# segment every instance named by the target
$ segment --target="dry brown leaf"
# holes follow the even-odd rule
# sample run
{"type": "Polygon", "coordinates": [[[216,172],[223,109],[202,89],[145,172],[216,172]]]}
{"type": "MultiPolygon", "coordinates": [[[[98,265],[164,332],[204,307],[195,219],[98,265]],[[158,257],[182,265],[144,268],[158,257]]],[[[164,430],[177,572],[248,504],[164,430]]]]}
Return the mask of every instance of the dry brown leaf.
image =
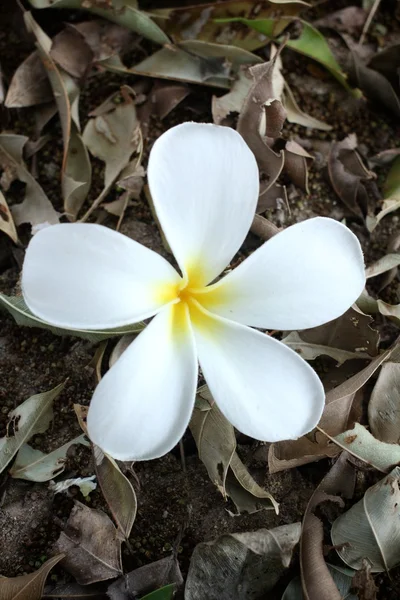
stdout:
{"type": "Polygon", "coordinates": [[[362,219],[370,212],[369,207],[369,199],[367,190],[364,184],[365,181],[375,179],[375,174],[364,166],[359,155],[356,150],[357,146],[357,139],[355,134],[350,134],[346,138],[339,142],[333,142],[328,160],[328,171],[331,183],[336,193],[339,197],[349,209],[349,210],[362,219]]]}
{"type": "Polygon", "coordinates": [[[266,124],[263,131],[279,132],[285,119],[285,113],[280,101],[276,99],[276,94],[273,87],[274,67],[279,55],[277,53],[272,61],[249,68],[249,72],[253,79],[253,83],[244,102],[238,121],[237,130],[242,136],[254,154],[261,173],[267,177],[267,190],[275,183],[284,166],[284,153],[276,154],[268,144],[267,136],[260,133],[261,122],[266,117],[266,124]],[[270,108],[266,116],[266,107],[270,108]]]}
{"type": "Polygon", "coordinates": [[[60,68],[58,68],[50,54],[52,41],[39,26],[33,18],[30,12],[24,12],[24,20],[28,31],[32,32],[37,40],[38,52],[45,68],[52,88],[60,117],[63,134],[64,151],[61,178],[64,207],[67,217],[74,221],[89,191],[91,182],[91,166],[88,154],[79,132],[80,128],[78,108],[79,98],[79,89],[73,78],[60,68]]]}
{"type": "Polygon", "coordinates": [[[308,181],[308,170],[313,158],[301,145],[292,140],[285,143],[285,157],[284,170],[287,174],[293,183],[307,194],[309,194],[308,181]]]}
{"type": "Polygon", "coordinates": [[[12,215],[5,198],[2,192],[0,190],[0,230],[8,236],[14,243],[18,243],[18,236],[12,215]]]}
{"type": "Polygon", "coordinates": [[[375,583],[371,573],[371,565],[367,559],[363,559],[361,569],[355,573],[352,582],[352,589],[357,592],[357,598],[360,600],[376,600],[377,596],[378,589],[375,583]]]}
{"type": "Polygon", "coordinates": [[[108,505],[116,523],[123,536],[128,539],[136,516],[137,506],[137,501],[134,489],[129,481],[121,471],[115,461],[110,457],[102,452],[100,448],[94,445],[93,450],[95,468],[96,476],[104,497],[108,505]]]}
{"type": "Polygon", "coordinates": [[[45,70],[38,52],[36,50],[26,58],[16,70],[12,78],[5,101],[5,105],[9,108],[21,108],[49,102],[53,100],[53,93],[45,70]]]}
{"type": "Polygon", "coordinates": [[[180,588],[183,584],[183,580],[178,561],[174,553],[159,560],[138,568],[120,578],[109,586],[107,593],[110,600],[130,600],[146,594],[167,584],[175,584],[176,588],[180,588]]]}
{"type": "Polygon", "coordinates": [[[373,434],[377,439],[387,443],[400,444],[400,363],[388,362],[383,365],[369,402],[368,407],[368,420],[373,434]]]}
{"type": "Polygon", "coordinates": [[[64,558],[64,554],[59,554],[47,560],[36,572],[26,575],[10,578],[0,577],[0,596],[1,600],[41,600],[46,579],[50,571],[58,562],[64,558]]]}
{"type": "Polygon", "coordinates": [[[85,40],[84,36],[74,26],[67,26],[64,30],[57,34],[54,38],[51,45],[50,54],[53,60],[69,74],[79,79],[85,76],[88,72],[92,64],[94,58],[94,54],[92,50],[85,40]]]}
{"type": "Polygon", "coordinates": [[[55,210],[41,187],[29,172],[23,161],[22,155],[24,146],[28,139],[27,137],[13,134],[0,134],[0,167],[3,171],[0,183],[6,192],[12,182],[16,179],[26,184],[24,199],[22,202],[11,207],[11,211],[17,226],[23,223],[30,223],[34,229],[44,225],[55,224],[59,222],[58,214],[55,210]]]}
{"type": "Polygon", "coordinates": [[[62,552],[66,555],[62,562],[62,566],[74,576],[78,583],[84,585],[117,577],[122,574],[121,557],[121,542],[116,529],[107,515],[101,511],[90,508],[76,501],[64,531],[62,531],[54,547],[57,552],[62,552]]]}
{"type": "Polygon", "coordinates": [[[340,493],[347,498],[352,498],[355,482],[355,471],[347,460],[346,453],[343,453],[315,490],[308,504],[303,521],[300,545],[300,562],[302,585],[305,600],[341,600],[342,596],[336,586],[324,558],[323,551],[323,522],[314,514],[317,507],[323,502],[329,500],[343,506],[343,501],[336,495],[340,493]]]}
{"type": "Polygon", "coordinates": [[[92,20],[72,25],[68,25],[79,32],[83,37],[87,45],[91,48],[95,61],[103,61],[115,55],[123,55],[131,48],[133,36],[132,32],[122,26],[102,20],[92,20]]]}
{"type": "Polygon", "coordinates": [[[349,6],[329,14],[325,17],[319,19],[312,24],[317,27],[328,27],[338,31],[348,33],[352,35],[360,33],[367,17],[367,12],[362,8],[358,6],[349,6]]]}

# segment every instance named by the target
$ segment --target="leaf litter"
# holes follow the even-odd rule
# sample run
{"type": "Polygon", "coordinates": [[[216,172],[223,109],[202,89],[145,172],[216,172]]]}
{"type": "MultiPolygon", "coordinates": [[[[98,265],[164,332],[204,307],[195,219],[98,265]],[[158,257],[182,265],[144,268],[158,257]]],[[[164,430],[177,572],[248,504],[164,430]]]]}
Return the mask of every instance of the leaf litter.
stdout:
{"type": "MultiPolygon", "coordinates": [[[[212,120],[238,129],[253,148],[263,172],[259,205],[250,236],[242,250],[245,255],[289,223],[320,214],[347,221],[362,241],[366,254],[368,283],[363,299],[339,319],[314,330],[284,332],[282,339],[313,364],[326,386],[327,406],[318,429],[300,440],[257,447],[227,424],[206,389],[200,387],[190,433],[183,440],[180,465],[178,451],[155,466],[118,464],[94,448],[91,459],[85,446],[76,445],[77,430],[57,444],[47,445],[49,416],[28,432],[23,424],[27,403],[10,405],[11,421],[3,410],[4,439],[12,454],[3,472],[7,494],[13,485],[44,486],[63,505],[59,544],[68,552],[62,563],[79,583],[62,581],[53,592],[81,594],[83,580],[104,582],[86,594],[114,593],[118,599],[137,595],[163,599],[182,594],[182,580],[186,580],[185,598],[238,597],[237,581],[242,592],[279,599],[294,574],[303,576],[289,584],[282,598],[352,598],[376,598],[374,573],[396,565],[396,529],[387,514],[393,507],[376,480],[398,464],[398,384],[396,339],[400,318],[397,275],[398,148],[390,130],[384,128],[374,137],[364,133],[361,121],[336,118],[355,103],[369,121],[382,119],[371,111],[388,109],[398,113],[397,43],[386,44],[378,30],[384,10],[380,8],[369,25],[363,48],[357,41],[370,8],[350,7],[339,11],[320,5],[312,13],[304,2],[267,2],[256,12],[254,2],[236,2],[169,9],[152,6],[147,14],[136,2],[101,3],[59,0],[53,6],[79,9],[71,22],[68,11],[54,10],[47,0],[31,0],[37,22],[26,12],[25,19],[34,33],[39,48],[30,45],[11,70],[2,56],[6,106],[12,121],[1,134],[0,269],[0,304],[18,323],[3,318],[16,337],[51,339],[53,333],[64,336],[67,355],[75,348],[94,354],[93,343],[124,334],[128,344],[144,324],[118,331],[90,332],[55,329],[29,313],[15,285],[19,270],[13,265],[11,284],[3,276],[3,239],[10,257],[18,256],[30,237],[23,222],[36,229],[60,219],[90,218],[119,229],[124,222],[153,223],[150,212],[143,202],[142,188],[149,146],[162,129],[184,120],[212,120]],[[285,557],[259,555],[260,543],[279,527],[295,527],[304,516],[300,566],[295,557],[290,572],[286,571],[298,536],[285,557]],[[41,163],[45,152],[52,152],[56,120],[48,123],[56,99],[64,140],[62,185],[42,183],[41,163]],[[358,572],[324,558],[323,544],[330,544],[319,523],[331,504],[319,501],[338,494],[346,498],[346,510],[334,499],[334,528],[350,537],[350,551],[346,541],[333,542],[342,559],[358,572]],[[348,473],[347,483],[358,473],[357,497],[353,502],[343,485],[329,487],[329,477],[317,488],[308,509],[292,477],[302,477],[309,494],[328,468],[325,456],[337,461],[333,467],[348,473]],[[226,558],[232,547],[244,560],[244,573],[232,565],[226,589],[210,588],[210,582],[221,583],[219,553],[226,558]],[[375,510],[376,527],[391,534],[382,541],[362,525],[369,497],[374,506],[387,505],[385,530],[381,514],[375,510]],[[34,137],[25,123],[14,128],[16,110],[35,113],[38,120],[34,137]],[[340,30],[352,49],[343,63],[331,27],[340,30]],[[64,214],[60,216],[51,203],[55,188],[64,195],[64,214]],[[306,71],[316,85],[310,96],[299,84],[306,71]],[[313,477],[295,467],[318,460],[313,477]],[[269,455],[269,469],[255,460],[255,449],[269,455]],[[85,451],[86,462],[71,470],[73,455],[85,451]],[[372,104],[363,104],[349,86],[359,86],[372,104]],[[328,169],[319,166],[321,143],[325,144],[328,169]],[[252,578],[264,561],[270,577],[252,578]],[[317,95],[329,80],[331,99],[317,95]],[[97,159],[105,163],[102,193],[97,159]],[[127,541],[122,563],[119,556],[122,539],[127,541]],[[336,116],[331,98],[341,98],[336,116]],[[46,146],[40,140],[42,126],[46,128],[46,146]],[[358,533],[349,527],[353,522],[362,523],[358,533]],[[30,164],[34,152],[40,171],[30,164]],[[156,43],[150,48],[138,35],[156,43]],[[95,186],[89,180],[92,161],[95,186]],[[71,510],[72,498],[82,501],[71,510]],[[20,474],[32,482],[16,481],[20,474]],[[48,27],[51,18],[61,26],[48,27]]],[[[110,357],[115,362],[124,349],[111,341],[97,370],[100,377],[110,357]]],[[[65,427],[76,418],[62,398],[55,411],[68,415],[65,427]]],[[[385,600],[392,599],[386,578],[378,581],[385,600]]],[[[77,388],[75,402],[86,404],[89,398],[77,388]]],[[[3,361],[2,344],[9,334],[0,332],[0,376],[3,361]]],[[[40,562],[28,567],[42,578],[40,562]]],[[[23,367],[35,375],[37,368],[28,362],[23,367]]],[[[89,360],[78,368],[94,371],[89,360]]],[[[396,468],[390,484],[395,497],[396,468]]]]}

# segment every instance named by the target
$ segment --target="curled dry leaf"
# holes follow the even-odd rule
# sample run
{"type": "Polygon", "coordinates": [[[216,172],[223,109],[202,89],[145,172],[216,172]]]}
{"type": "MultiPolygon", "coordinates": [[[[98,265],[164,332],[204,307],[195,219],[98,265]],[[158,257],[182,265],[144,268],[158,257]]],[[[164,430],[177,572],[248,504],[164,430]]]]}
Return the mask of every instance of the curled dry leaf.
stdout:
{"type": "Polygon", "coordinates": [[[34,435],[46,431],[53,416],[52,406],[53,402],[59,395],[63,389],[65,384],[63,383],[51,390],[30,397],[15,409],[9,413],[9,421],[7,427],[7,435],[0,439],[0,474],[13,458],[21,447],[27,441],[34,435]]]}
{"type": "Polygon", "coordinates": [[[370,212],[368,194],[364,182],[375,178],[375,174],[367,169],[362,162],[360,157],[356,150],[357,146],[357,138],[355,134],[351,134],[339,142],[333,142],[331,148],[328,160],[328,172],[331,183],[337,195],[352,212],[360,218],[364,218],[366,214],[370,212]]]}
{"type": "Polygon", "coordinates": [[[55,494],[65,492],[71,487],[78,486],[84,498],[88,498],[91,492],[97,488],[97,484],[98,483],[94,482],[95,476],[72,478],[57,482],[50,482],[49,489],[55,494]]]}
{"type": "Polygon", "coordinates": [[[375,573],[389,570],[399,564],[400,560],[400,493],[399,486],[400,468],[396,467],[389,475],[367,490],[363,498],[349,510],[334,521],[331,532],[332,541],[341,559],[352,568],[361,570],[363,559],[367,559],[371,565],[371,571],[375,573]]]}
{"type": "Polygon", "coordinates": [[[195,549],[192,556],[185,589],[185,600],[233,600],[243,600],[261,597],[271,590],[290,563],[293,550],[299,540],[301,528],[300,522],[269,529],[261,529],[255,532],[223,535],[214,541],[198,544],[195,549]]]}
{"type": "Polygon", "coordinates": [[[294,350],[307,361],[313,360],[322,355],[329,356],[338,362],[339,365],[344,363],[346,360],[359,359],[368,359],[369,355],[364,352],[352,352],[332,347],[306,342],[303,340],[298,332],[292,332],[281,341],[294,350]]]}
{"type": "Polygon", "coordinates": [[[67,452],[72,445],[79,444],[90,446],[83,435],[81,435],[48,454],[45,454],[39,450],[33,448],[27,444],[22,445],[16,457],[16,459],[9,473],[14,478],[37,482],[46,482],[60,475],[64,470],[67,456],[67,452]]]}
{"type": "Polygon", "coordinates": [[[0,293],[0,310],[4,310],[11,314],[17,323],[22,326],[35,327],[48,330],[57,335],[68,335],[88,340],[94,343],[113,337],[119,337],[125,334],[130,333],[139,332],[143,330],[146,325],[142,322],[119,328],[107,330],[72,330],[54,327],[37,317],[29,310],[21,296],[10,296],[0,293]]]}
{"type": "Polygon", "coordinates": [[[79,79],[85,76],[88,72],[92,64],[94,57],[94,53],[82,34],[75,27],[67,25],[65,29],[55,36],[51,45],[50,54],[51,58],[70,75],[79,79]]]}
{"type": "MultiPolygon", "coordinates": [[[[98,198],[94,201],[91,208],[87,211],[82,220],[86,220],[91,213],[102,201],[120,174],[129,165],[133,152],[141,152],[142,138],[135,105],[127,89],[123,87],[122,92],[123,101],[113,106],[110,110],[89,120],[83,132],[83,140],[92,155],[105,162],[104,187],[98,198]]],[[[115,97],[120,96],[116,93],[115,97]]]]}
{"type": "Polygon", "coordinates": [[[373,435],[379,440],[392,444],[400,444],[400,364],[397,362],[388,362],[383,365],[371,396],[368,407],[368,419],[373,435]]]}
{"type": "MultiPolygon", "coordinates": [[[[351,410],[357,393],[373,375],[378,368],[396,351],[396,345],[373,359],[365,368],[336,387],[328,391],[326,395],[326,403],[319,427],[331,437],[337,436],[349,427],[351,419],[351,410]]],[[[313,437],[309,435],[293,441],[287,441],[271,444],[269,449],[268,462],[270,472],[275,473],[286,469],[316,461],[326,456],[333,456],[338,453],[339,449],[330,444],[326,435],[317,431],[313,437]]]]}
{"type": "Polygon", "coordinates": [[[129,481],[119,468],[116,462],[110,457],[102,452],[100,448],[94,445],[93,450],[95,469],[96,475],[104,497],[108,505],[119,530],[126,539],[128,539],[136,516],[137,506],[137,501],[135,492],[133,487],[129,481]]]}
{"type": "Polygon", "coordinates": [[[76,501],[66,525],[54,547],[56,552],[64,552],[65,556],[62,562],[62,566],[73,575],[79,584],[85,585],[117,577],[122,573],[120,546],[121,542],[116,529],[109,518],[104,512],[90,508],[76,501]]]}
{"type": "Polygon", "coordinates": [[[11,80],[5,100],[5,106],[9,108],[18,108],[27,107],[50,102],[53,100],[53,93],[45,70],[38,52],[34,50],[19,66],[15,72],[11,80]]]}
{"type": "Polygon", "coordinates": [[[294,184],[308,194],[309,194],[308,181],[308,169],[313,157],[296,142],[292,140],[285,143],[285,157],[284,170],[294,184]]]}
{"type": "Polygon", "coordinates": [[[272,132],[277,136],[282,128],[285,118],[285,112],[281,103],[276,97],[273,85],[275,63],[279,56],[278,52],[272,61],[249,68],[253,81],[245,100],[238,119],[237,130],[242,136],[256,157],[260,172],[267,177],[266,191],[274,185],[284,166],[284,153],[277,154],[268,146],[267,132],[272,132]],[[266,122],[263,133],[259,131],[265,116],[266,122]]]}
{"type": "Polygon", "coordinates": [[[153,10],[152,14],[156,16],[159,23],[174,40],[181,41],[189,39],[203,40],[207,42],[226,43],[251,51],[258,49],[269,43],[269,37],[261,37],[259,33],[243,26],[238,26],[238,21],[252,20],[255,16],[259,19],[266,20],[271,24],[271,35],[277,36],[287,27],[287,18],[295,16],[308,5],[304,2],[296,0],[281,1],[269,0],[260,5],[255,5],[252,0],[229,0],[226,2],[202,4],[172,8],[153,10]]]}
{"type": "Polygon", "coordinates": [[[30,223],[33,228],[46,224],[54,224],[59,222],[58,214],[55,210],[41,187],[29,172],[23,161],[22,152],[28,138],[24,136],[3,133],[5,134],[0,134],[0,167],[3,171],[1,179],[1,185],[6,192],[11,184],[16,179],[26,184],[23,201],[11,207],[11,211],[15,222],[17,226],[23,223],[30,223]]]}
{"type": "Polygon", "coordinates": [[[65,8],[86,10],[92,13],[133,31],[149,39],[154,42],[162,45],[170,43],[168,36],[164,33],[146,12],[140,10],[135,6],[135,2],[126,1],[122,3],[118,3],[118,7],[114,6],[113,3],[89,3],[82,0],[29,0],[31,5],[35,8],[39,9],[50,8],[65,8]]]}
{"type": "Polygon", "coordinates": [[[328,500],[344,505],[343,500],[336,494],[340,493],[347,498],[351,498],[354,492],[355,480],[355,471],[347,460],[346,454],[343,453],[315,490],[308,504],[303,520],[300,544],[300,562],[302,586],[305,600],[342,600],[342,596],[337,587],[328,566],[325,561],[323,551],[323,541],[324,537],[322,521],[314,513],[319,505],[328,500]]]}
{"type": "Polygon", "coordinates": [[[46,578],[51,570],[64,556],[62,553],[46,561],[38,570],[33,573],[12,578],[0,577],[0,596],[2,600],[41,600],[46,578]]]}
{"type": "MultiPolygon", "coordinates": [[[[183,579],[177,559],[175,555],[171,555],[154,562],[138,568],[125,575],[117,580],[109,586],[107,593],[110,600],[128,600],[140,596],[144,600],[144,598],[153,598],[152,594],[157,594],[150,591],[168,584],[175,590],[183,585],[183,579]],[[144,597],[141,595],[150,593],[144,597]]],[[[154,596],[154,600],[165,600],[162,596],[158,599],[158,597],[154,596]]],[[[166,598],[173,597],[168,595],[166,598]]]]}
{"type": "Polygon", "coordinates": [[[8,236],[14,243],[18,243],[18,236],[12,215],[5,198],[2,192],[0,190],[0,230],[8,236]]]}
{"type": "Polygon", "coordinates": [[[101,19],[82,22],[68,27],[72,27],[82,35],[86,43],[92,51],[94,61],[102,61],[114,55],[122,55],[130,49],[132,42],[133,35],[127,28],[114,24],[105,21],[101,19]]]}
{"type": "Polygon", "coordinates": [[[400,446],[397,444],[389,444],[378,440],[361,424],[355,423],[354,428],[338,435],[331,440],[363,462],[382,472],[387,473],[396,465],[400,463],[400,446]]]}
{"type": "MultiPolygon", "coordinates": [[[[359,600],[358,597],[351,593],[350,591],[353,586],[352,580],[353,582],[354,571],[345,567],[340,567],[333,565],[327,563],[328,570],[336,586],[340,593],[343,600],[359,600]]],[[[304,596],[300,577],[296,577],[290,582],[283,595],[281,600],[304,600],[304,596]]]]}
{"type": "Polygon", "coordinates": [[[362,564],[361,570],[357,571],[353,577],[352,586],[353,590],[357,592],[357,598],[360,600],[376,600],[377,596],[378,589],[375,584],[373,577],[371,573],[371,565],[367,559],[363,559],[362,564]]]}

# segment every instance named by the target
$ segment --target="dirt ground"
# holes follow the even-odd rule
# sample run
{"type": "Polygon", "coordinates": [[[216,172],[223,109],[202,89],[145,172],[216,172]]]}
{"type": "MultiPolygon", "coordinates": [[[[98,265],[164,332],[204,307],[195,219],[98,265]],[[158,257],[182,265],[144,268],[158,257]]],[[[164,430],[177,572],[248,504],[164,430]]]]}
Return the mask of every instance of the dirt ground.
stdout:
{"type": "MultiPolygon", "coordinates": [[[[179,559],[183,574],[187,573],[191,554],[197,543],[214,539],[222,533],[248,531],[301,521],[310,496],[330,465],[329,459],[273,475],[268,474],[263,452],[254,453],[261,447],[259,443],[239,438],[239,454],[257,482],[266,487],[280,504],[280,514],[263,510],[254,514],[232,517],[226,509],[233,509],[229,501],[225,502],[209,478],[204,466],[198,457],[194,441],[189,431],[183,440],[187,466],[184,471],[178,447],[163,459],[135,464],[133,481],[138,497],[138,511],[130,539],[130,548],[124,547],[123,559],[126,572],[166,556],[179,538],[179,559]]],[[[95,374],[92,361],[97,346],[92,343],[70,337],[62,338],[45,331],[18,326],[9,315],[0,313],[0,437],[5,434],[8,413],[28,397],[66,381],[65,389],[54,405],[54,418],[51,429],[30,441],[34,447],[47,453],[81,433],[72,404],[88,405],[95,386],[95,374]]],[[[78,488],[73,488],[70,495],[53,495],[46,485],[11,479],[5,471],[0,478],[0,574],[10,577],[36,570],[49,555],[75,499],[110,513],[98,487],[88,500],[84,499],[78,488]]],[[[316,79],[305,60],[292,53],[284,58],[284,75],[295,90],[297,100],[308,114],[322,118],[333,126],[332,132],[317,132],[287,123],[283,133],[295,137],[324,140],[341,139],[350,133],[356,133],[360,147],[368,157],[398,144],[400,126],[389,113],[378,106],[352,98],[326,74],[316,79]]],[[[322,154],[311,167],[309,197],[287,180],[291,212],[271,211],[265,215],[281,227],[315,215],[329,216],[346,222],[359,238],[368,264],[385,253],[389,239],[398,227],[399,218],[396,213],[389,215],[371,235],[338,199],[327,179],[322,154]]],[[[215,89],[193,85],[191,94],[163,120],[152,117],[145,146],[146,156],[159,134],[175,124],[189,120],[212,122],[211,99],[215,89]]],[[[9,0],[2,4],[7,13],[0,26],[0,60],[5,81],[9,81],[16,68],[33,48],[9,0]]],[[[37,155],[38,178],[56,208],[60,208],[59,176],[62,153],[61,131],[56,118],[46,129],[51,139],[37,155]]],[[[157,251],[164,252],[158,230],[143,194],[141,199],[127,211],[121,232],[157,251]]],[[[0,291],[9,294],[16,293],[24,248],[17,248],[0,233],[0,291]]],[[[125,81],[132,83],[137,77],[125,78],[104,73],[98,76],[85,87],[81,111],[84,116],[125,81]]],[[[64,475],[68,477],[88,476],[94,473],[90,449],[75,445],[69,456],[64,475]]],[[[33,130],[29,110],[10,110],[0,107],[2,129],[28,135],[33,130]]],[[[377,577],[378,600],[395,600],[399,598],[400,568],[377,577]]],[[[74,12],[46,15],[34,10],[34,17],[51,35],[61,29],[63,22],[77,19],[74,12]]],[[[383,3],[377,18],[387,26],[390,40],[400,33],[399,21],[392,18],[391,3],[383,3]]],[[[381,331],[382,347],[387,347],[396,335],[395,329],[380,316],[373,325],[381,331]]],[[[279,600],[287,583],[296,572],[298,565],[296,560],[276,589],[267,597],[271,600],[279,600]]],[[[95,179],[87,206],[101,188],[102,164],[95,160],[95,179]]],[[[250,233],[241,252],[245,255],[262,243],[255,235],[250,233]]],[[[50,576],[49,581],[68,581],[70,576],[57,566],[50,576]]],[[[396,286],[392,285],[385,289],[381,297],[387,301],[395,301],[396,286]]],[[[29,240],[29,228],[24,225],[20,230],[23,243],[29,240]]],[[[329,11],[345,6],[347,2],[330,2],[329,11]]],[[[319,3],[316,14],[324,14],[328,3],[319,3]]],[[[148,2],[147,9],[162,6],[162,2],[148,2]]],[[[382,168],[379,177],[384,177],[387,170],[382,168]]],[[[106,352],[110,352],[114,342],[110,342],[106,352]]],[[[370,473],[361,476],[374,479],[370,473]]],[[[333,551],[328,557],[334,561],[333,551]]]]}

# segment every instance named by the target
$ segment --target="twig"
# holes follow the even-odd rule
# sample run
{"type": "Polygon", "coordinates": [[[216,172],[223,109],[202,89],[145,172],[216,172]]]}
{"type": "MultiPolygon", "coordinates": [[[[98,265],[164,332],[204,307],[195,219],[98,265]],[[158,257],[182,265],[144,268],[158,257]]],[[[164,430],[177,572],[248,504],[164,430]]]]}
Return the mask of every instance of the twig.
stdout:
{"type": "Polygon", "coordinates": [[[377,10],[378,10],[381,0],[375,0],[371,8],[367,18],[364,25],[359,41],[360,46],[364,43],[366,35],[373,19],[377,10]]]}
{"type": "Polygon", "coordinates": [[[186,463],[185,456],[184,447],[182,439],[181,438],[179,445],[180,450],[180,454],[182,469],[183,473],[186,473],[186,463]]]}

